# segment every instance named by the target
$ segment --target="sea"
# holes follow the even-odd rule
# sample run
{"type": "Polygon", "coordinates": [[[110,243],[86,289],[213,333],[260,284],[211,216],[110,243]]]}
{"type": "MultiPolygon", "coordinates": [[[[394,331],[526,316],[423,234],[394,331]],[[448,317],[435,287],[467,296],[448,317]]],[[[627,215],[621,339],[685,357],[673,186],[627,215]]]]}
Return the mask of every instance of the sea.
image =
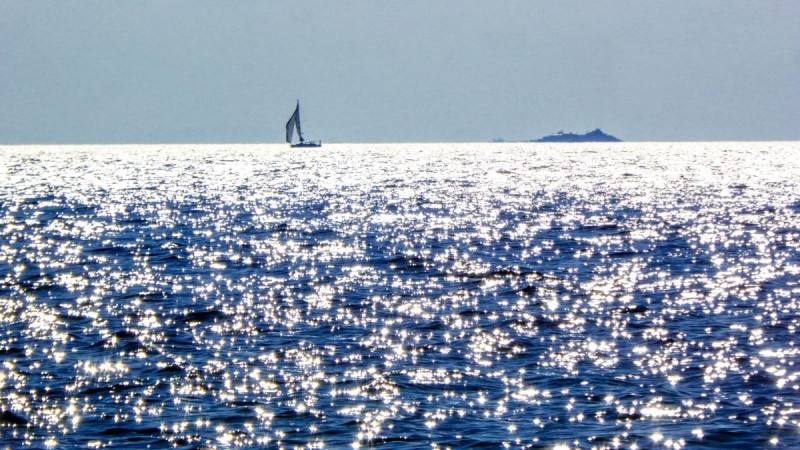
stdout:
{"type": "Polygon", "coordinates": [[[800,437],[800,142],[689,142],[679,143],[541,144],[531,143],[325,144],[322,148],[299,150],[283,145],[160,145],[0,146],[0,449],[88,448],[271,449],[364,448],[418,449],[511,448],[594,449],[799,448],[800,437]]]}

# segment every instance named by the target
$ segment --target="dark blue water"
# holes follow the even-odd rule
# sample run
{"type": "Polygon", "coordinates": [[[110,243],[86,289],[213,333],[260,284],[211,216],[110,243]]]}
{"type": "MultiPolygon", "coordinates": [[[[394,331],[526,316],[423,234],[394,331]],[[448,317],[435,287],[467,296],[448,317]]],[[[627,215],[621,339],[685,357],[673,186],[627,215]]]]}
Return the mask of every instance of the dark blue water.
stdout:
{"type": "Polygon", "coordinates": [[[299,153],[277,146],[4,147],[0,155],[0,446],[14,448],[229,448],[233,447],[306,448],[380,447],[385,448],[792,448],[800,445],[800,155],[798,143],[630,144],[606,145],[486,144],[389,145],[334,145],[299,153]]]}

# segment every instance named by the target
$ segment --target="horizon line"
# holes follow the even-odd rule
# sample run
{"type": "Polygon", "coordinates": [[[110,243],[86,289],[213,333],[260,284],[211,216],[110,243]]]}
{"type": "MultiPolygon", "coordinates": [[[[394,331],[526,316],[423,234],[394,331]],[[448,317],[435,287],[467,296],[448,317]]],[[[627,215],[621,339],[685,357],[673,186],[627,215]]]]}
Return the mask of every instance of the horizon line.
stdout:
{"type": "MultiPolygon", "coordinates": [[[[718,142],[722,143],[729,142],[800,142],[800,138],[795,139],[763,139],[683,140],[634,140],[583,142],[538,142],[531,140],[506,140],[496,141],[492,140],[478,141],[331,141],[322,143],[329,145],[354,144],[487,144],[612,144],[639,143],[705,143],[718,142]]],[[[0,147],[25,146],[102,146],[125,145],[284,145],[288,146],[288,143],[272,141],[268,142],[243,141],[237,142],[233,141],[229,142],[217,141],[213,142],[159,141],[149,142],[112,141],[108,142],[36,142],[0,143],[0,147]]]]}

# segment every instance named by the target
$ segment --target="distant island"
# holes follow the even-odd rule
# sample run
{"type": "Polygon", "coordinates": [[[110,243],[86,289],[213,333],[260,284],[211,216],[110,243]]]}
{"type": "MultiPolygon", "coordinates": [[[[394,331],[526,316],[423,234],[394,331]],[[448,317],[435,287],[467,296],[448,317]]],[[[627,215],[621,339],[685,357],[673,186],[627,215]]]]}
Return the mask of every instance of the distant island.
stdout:
{"type": "MultiPolygon", "coordinates": [[[[621,139],[605,133],[599,128],[596,130],[582,134],[560,131],[555,134],[542,137],[538,139],[525,141],[526,142],[549,143],[571,143],[594,142],[622,142],[621,139]]],[[[491,141],[494,142],[505,142],[505,140],[501,138],[496,138],[491,141]]]]}
{"type": "Polygon", "coordinates": [[[554,135],[550,135],[537,139],[529,141],[530,142],[552,143],[553,142],[573,142],[577,143],[586,142],[621,142],[621,140],[611,135],[606,134],[599,128],[584,134],[567,133],[560,131],[554,135]]]}

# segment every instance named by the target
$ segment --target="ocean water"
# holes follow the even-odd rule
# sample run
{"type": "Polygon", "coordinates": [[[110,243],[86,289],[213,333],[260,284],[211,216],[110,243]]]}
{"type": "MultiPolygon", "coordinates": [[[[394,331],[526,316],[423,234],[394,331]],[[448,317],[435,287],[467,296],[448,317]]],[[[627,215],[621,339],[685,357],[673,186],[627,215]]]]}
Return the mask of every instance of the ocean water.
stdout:
{"type": "Polygon", "coordinates": [[[277,145],[90,146],[0,147],[0,448],[792,448],[800,443],[800,143],[624,143],[620,144],[458,144],[330,145],[299,152],[277,145]]]}

